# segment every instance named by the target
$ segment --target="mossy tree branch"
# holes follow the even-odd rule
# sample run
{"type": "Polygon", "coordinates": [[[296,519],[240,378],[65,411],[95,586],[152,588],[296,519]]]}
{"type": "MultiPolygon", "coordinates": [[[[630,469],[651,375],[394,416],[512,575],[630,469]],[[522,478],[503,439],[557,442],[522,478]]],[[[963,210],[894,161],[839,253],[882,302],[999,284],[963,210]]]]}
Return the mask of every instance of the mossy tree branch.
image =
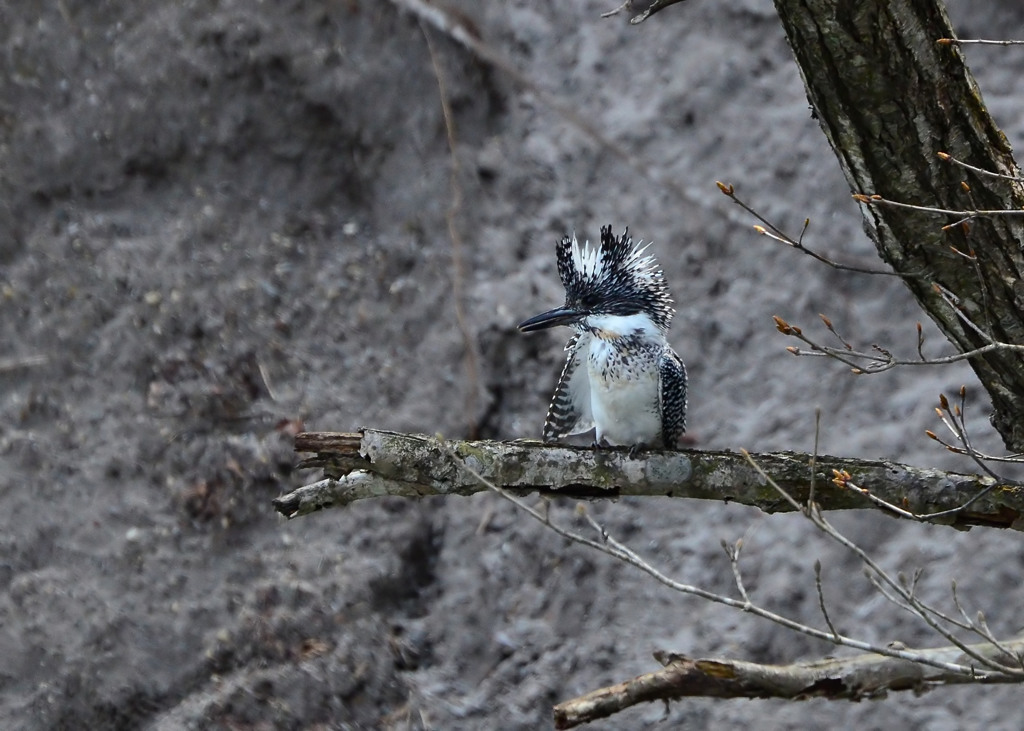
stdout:
{"type": "MultiPolygon", "coordinates": [[[[535,441],[459,441],[370,429],[354,433],[303,433],[296,436],[296,451],[314,454],[299,465],[304,468],[323,468],[325,478],[273,500],[276,510],[291,518],[329,507],[343,507],[361,499],[386,496],[470,495],[488,489],[454,462],[459,459],[490,481],[519,496],[533,492],[587,500],[632,495],[717,500],[753,506],[769,513],[793,510],[740,453],[696,450],[643,452],[632,458],[627,449],[594,449],[545,444],[535,441]]],[[[962,529],[978,526],[1024,529],[1024,488],[1011,485],[994,486],[992,478],[915,467],[884,461],[817,456],[815,466],[815,502],[824,510],[883,508],[856,491],[833,483],[834,470],[847,472],[851,481],[874,496],[912,513],[927,514],[958,508],[984,489],[993,488],[966,509],[932,520],[962,529]]],[[[811,454],[780,452],[752,455],[756,463],[798,501],[805,502],[810,491],[811,454]]]]}

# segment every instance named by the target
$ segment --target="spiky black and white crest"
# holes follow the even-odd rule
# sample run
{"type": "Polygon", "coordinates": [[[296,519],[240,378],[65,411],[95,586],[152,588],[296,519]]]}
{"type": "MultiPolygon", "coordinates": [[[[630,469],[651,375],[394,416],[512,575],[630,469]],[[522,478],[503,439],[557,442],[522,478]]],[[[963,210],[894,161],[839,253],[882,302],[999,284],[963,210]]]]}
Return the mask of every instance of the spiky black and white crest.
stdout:
{"type": "Polygon", "coordinates": [[[566,291],[566,306],[594,313],[621,315],[646,313],[661,330],[666,331],[675,311],[661,270],[653,256],[645,254],[648,245],[634,245],[626,227],[621,237],[614,236],[610,225],[601,228],[600,246],[592,249],[588,241],[581,246],[574,236],[562,238],[557,247],[557,262],[559,275],[566,291]]]}

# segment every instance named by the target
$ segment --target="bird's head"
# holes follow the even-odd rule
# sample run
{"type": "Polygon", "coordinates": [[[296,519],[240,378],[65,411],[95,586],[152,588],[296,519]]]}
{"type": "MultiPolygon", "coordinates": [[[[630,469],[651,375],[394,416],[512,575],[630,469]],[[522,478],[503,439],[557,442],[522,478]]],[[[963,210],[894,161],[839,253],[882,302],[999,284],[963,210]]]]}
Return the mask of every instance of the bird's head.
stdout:
{"type": "Polygon", "coordinates": [[[648,322],[663,333],[668,329],[674,310],[662,271],[652,255],[645,254],[648,245],[634,245],[626,227],[621,237],[614,236],[609,225],[601,229],[600,247],[592,248],[587,241],[581,247],[574,236],[562,238],[557,247],[558,272],[566,292],[565,306],[539,314],[521,323],[518,328],[525,333],[560,325],[569,325],[580,331],[593,327],[601,327],[612,318],[628,318],[635,322],[648,322]]]}

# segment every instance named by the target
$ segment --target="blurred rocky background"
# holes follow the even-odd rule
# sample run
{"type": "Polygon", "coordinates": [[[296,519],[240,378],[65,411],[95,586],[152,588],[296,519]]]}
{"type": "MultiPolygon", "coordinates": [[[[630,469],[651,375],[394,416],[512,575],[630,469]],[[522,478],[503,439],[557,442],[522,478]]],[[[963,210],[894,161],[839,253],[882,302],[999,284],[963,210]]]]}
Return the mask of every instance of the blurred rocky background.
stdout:
{"type": "MultiPolygon", "coordinates": [[[[996,450],[980,389],[966,366],[855,378],[840,364],[789,356],[770,316],[813,329],[822,311],[850,341],[914,353],[919,311],[897,281],[834,271],[753,233],[750,219],[716,190],[715,180],[731,181],[744,199],[793,234],[809,218],[808,246],[842,261],[874,265],[874,250],[808,103],[770,1],[686,2],[633,28],[601,2],[459,2],[451,15],[523,76],[492,64],[387,2],[13,2],[0,6],[0,609],[0,726],[13,729],[254,728],[534,729],[548,726],[553,703],[654,668],[653,649],[781,663],[827,655],[835,649],[729,610],[675,594],[609,558],[569,545],[494,496],[425,501],[381,500],[285,523],[269,500],[316,476],[295,471],[290,439],[297,430],[376,428],[500,439],[538,437],[567,332],[521,336],[515,323],[561,302],[553,245],[567,231],[594,240],[603,223],[652,241],[678,305],[670,340],[690,369],[690,432],[697,447],[811,450],[816,406],[822,409],[821,451],[973,470],[926,438],[938,393],[971,388],[970,423],[979,442],[996,450]],[[438,78],[452,110],[459,206],[449,234],[453,167],[438,78]],[[600,132],[611,146],[580,130],[579,119],[600,132]]],[[[592,508],[607,528],[682,581],[729,593],[733,578],[719,541],[743,538],[748,587],[759,602],[820,625],[811,564],[821,558],[832,616],[842,630],[875,642],[942,643],[871,590],[856,561],[800,520],[718,503],[621,499],[592,508]]],[[[1019,722],[1019,688],[960,689],[860,703],[693,700],[638,708],[593,728],[686,727],[1014,728],[1019,722]]],[[[948,607],[951,578],[1001,636],[1020,628],[1024,550],[1020,534],[908,525],[870,511],[834,520],[891,571],[924,569],[921,594],[948,607]]],[[[1024,50],[972,48],[967,52],[990,109],[1014,146],[1024,140],[1024,50]]],[[[956,2],[949,7],[961,37],[1004,37],[1024,27],[1019,1],[956,2]]],[[[929,353],[949,348],[926,321],[929,353]]],[[[573,504],[555,502],[553,517],[573,522],[573,504]]]]}

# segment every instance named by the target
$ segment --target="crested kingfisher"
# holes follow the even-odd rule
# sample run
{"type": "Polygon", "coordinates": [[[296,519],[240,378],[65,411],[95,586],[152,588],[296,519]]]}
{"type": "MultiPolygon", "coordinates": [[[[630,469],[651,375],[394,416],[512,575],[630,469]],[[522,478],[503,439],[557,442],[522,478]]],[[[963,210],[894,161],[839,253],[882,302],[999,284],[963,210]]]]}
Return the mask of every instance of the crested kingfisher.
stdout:
{"type": "Polygon", "coordinates": [[[665,338],[674,310],[661,268],[640,242],[634,247],[627,227],[619,238],[613,235],[611,226],[602,227],[599,247],[591,248],[589,241],[580,246],[575,237],[563,237],[557,246],[557,269],[566,293],[565,305],[527,319],[518,326],[523,333],[566,324],[576,332],[565,347],[567,357],[548,410],[543,431],[544,442],[595,429],[595,446],[623,445],[635,450],[642,447],[675,449],[685,429],[687,378],[685,367],[665,338]]]}

